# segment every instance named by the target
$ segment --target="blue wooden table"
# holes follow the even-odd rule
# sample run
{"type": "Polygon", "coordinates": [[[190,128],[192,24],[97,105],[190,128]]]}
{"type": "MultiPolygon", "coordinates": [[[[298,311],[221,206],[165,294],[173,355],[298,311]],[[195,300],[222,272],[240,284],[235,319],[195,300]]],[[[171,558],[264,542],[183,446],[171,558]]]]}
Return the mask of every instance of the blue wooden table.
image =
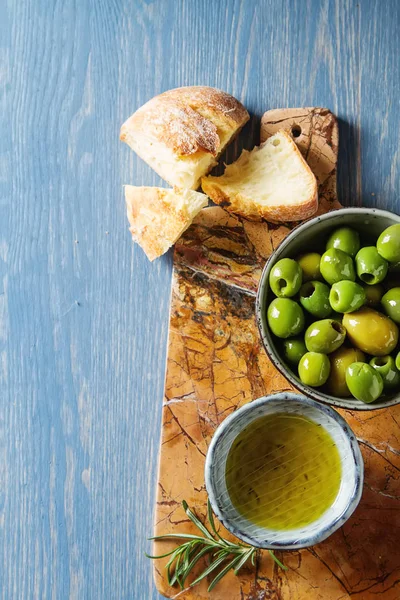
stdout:
{"type": "Polygon", "coordinates": [[[9,0],[0,7],[0,94],[1,118],[0,153],[0,598],[4,600],[69,599],[118,600],[150,600],[158,597],[153,584],[150,562],[143,556],[151,530],[164,377],[171,267],[171,253],[150,265],[140,248],[132,246],[126,219],[122,184],[157,185],[163,182],[118,139],[120,124],[140,105],[159,92],[181,85],[202,84],[219,87],[238,97],[254,116],[245,133],[248,148],[256,141],[260,114],[273,107],[321,105],[331,108],[340,118],[339,199],[345,204],[362,204],[400,211],[400,72],[400,3],[396,0],[223,0],[168,0],[162,1],[113,0],[9,0]]]}

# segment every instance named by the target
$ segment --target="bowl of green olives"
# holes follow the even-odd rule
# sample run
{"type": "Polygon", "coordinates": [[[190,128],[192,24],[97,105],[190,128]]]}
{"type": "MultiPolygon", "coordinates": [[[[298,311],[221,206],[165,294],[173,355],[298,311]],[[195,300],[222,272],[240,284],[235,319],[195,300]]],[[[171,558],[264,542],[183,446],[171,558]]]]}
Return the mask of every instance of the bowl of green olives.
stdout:
{"type": "Polygon", "coordinates": [[[318,401],[335,406],[355,410],[372,410],[400,403],[400,216],[380,209],[344,208],[314,218],[296,227],[272,254],[263,269],[256,300],[256,317],[263,345],[273,364],[299,391],[318,401]]]}

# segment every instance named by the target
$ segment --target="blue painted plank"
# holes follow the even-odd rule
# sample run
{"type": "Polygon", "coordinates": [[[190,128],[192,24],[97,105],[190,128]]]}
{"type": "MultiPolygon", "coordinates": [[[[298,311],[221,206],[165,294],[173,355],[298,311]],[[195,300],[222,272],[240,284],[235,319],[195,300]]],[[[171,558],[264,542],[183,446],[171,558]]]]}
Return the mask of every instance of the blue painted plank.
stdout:
{"type": "Polygon", "coordinates": [[[140,249],[132,246],[127,227],[122,190],[123,183],[155,185],[162,181],[117,139],[120,124],[131,112],[155,94],[178,85],[205,84],[221,87],[240,98],[255,116],[239,140],[226,154],[230,161],[243,145],[250,147],[258,138],[258,119],[267,108],[324,104],[341,118],[340,198],[344,203],[374,205],[399,211],[399,40],[400,6],[397,0],[331,0],[225,0],[98,1],[10,0],[0,8],[0,104],[3,117],[0,141],[0,532],[0,599],[156,599],[150,565],[143,555],[151,529],[165,363],[171,264],[170,254],[150,266],[140,249]]]}

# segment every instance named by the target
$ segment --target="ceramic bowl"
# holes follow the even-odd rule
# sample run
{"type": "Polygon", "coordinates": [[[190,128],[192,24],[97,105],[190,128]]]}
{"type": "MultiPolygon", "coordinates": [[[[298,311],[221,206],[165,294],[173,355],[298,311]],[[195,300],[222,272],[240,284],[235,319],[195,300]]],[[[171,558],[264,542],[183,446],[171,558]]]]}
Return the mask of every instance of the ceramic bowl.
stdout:
{"type": "Polygon", "coordinates": [[[390,212],[377,209],[357,208],[347,208],[327,213],[312,219],[295,228],[284,240],[269,258],[263,270],[259,285],[256,302],[256,317],[263,345],[272,362],[275,366],[293,386],[306,395],[322,403],[353,410],[373,410],[390,406],[400,403],[400,393],[379,399],[375,403],[367,404],[353,398],[341,398],[331,395],[320,389],[310,387],[303,384],[293,370],[283,361],[274,337],[271,333],[267,324],[266,311],[271,295],[269,288],[269,275],[272,268],[277,261],[286,257],[293,258],[308,251],[324,252],[327,239],[332,230],[342,226],[351,226],[359,231],[362,245],[374,245],[380,233],[389,226],[400,223],[400,216],[390,212]]]}
{"type": "Polygon", "coordinates": [[[205,469],[205,478],[207,491],[213,511],[224,526],[237,537],[255,547],[273,549],[299,549],[314,545],[324,540],[340,527],[350,516],[358,505],[361,496],[363,483],[363,462],[360,450],[354,434],[342,417],[332,409],[295,393],[284,392],[260,398],[243,406],[225,419],[215,432],[207,453],[205,469]],[[309,525],[290,530],[280,531],[261,527],[244,518],[232,505],[226,485],[225,474],[227,457],[232,444],[241,431],[254,420],[265,415],[284,412],[302,415],[319,424],[327,430],[337,445],[342,465],[342,477],[338,494],[333,504],[320,518],[309,525]]]}

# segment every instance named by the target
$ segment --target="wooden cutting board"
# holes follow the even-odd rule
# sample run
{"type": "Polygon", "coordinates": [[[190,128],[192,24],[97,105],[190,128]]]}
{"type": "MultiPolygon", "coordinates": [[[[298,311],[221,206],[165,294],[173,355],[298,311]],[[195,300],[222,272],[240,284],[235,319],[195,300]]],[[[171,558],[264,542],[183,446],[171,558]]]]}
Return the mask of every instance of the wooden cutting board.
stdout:
{"type": "MultiPolygon", "coordinates": [[[[201,518],[205,516],[207,497],[204,482],[204,460],[210,440],[217,426],[235,409],[255,398],[292,387],[272,366],[261,345],[254,315],[255,296],[260,275],[266,259],[291,229],[283,225],[250,222],[232,215],[217,207],[205,208],[175,247],[169,338],[155,524],[155,535],[195,531],[180,504],[185,499],[201,518]]],[[[167,597],[200,600],[211,598],[225,600],[367,600],[381,596],[386,600],[399,600],[400,590],[400,406],[372,412],[340,411],[354,430],[360,443],[365,463],[365,485],[361,503],[352,518],[329,539],[315,547],[300,551],[277,553],[289,570],[281,571],[271,560],[266,552],[260,552],[256,568],[243,568],[237,577],[231,572],[208,594],[206,581],[183,591],[168,587],[164,571],[165,559],[154,562],[157,589],[167,597]]],[[[326,108],[269,110],[262,118],[261,141],[282,128],[290,132],[318,179],[321,213],[340,207],[336,197],[336,166],[338,147],[337,119],[326,108]]],[[[177,544],[168,542],[155,543],[154,554],[161,554],[177,544]]]]}

